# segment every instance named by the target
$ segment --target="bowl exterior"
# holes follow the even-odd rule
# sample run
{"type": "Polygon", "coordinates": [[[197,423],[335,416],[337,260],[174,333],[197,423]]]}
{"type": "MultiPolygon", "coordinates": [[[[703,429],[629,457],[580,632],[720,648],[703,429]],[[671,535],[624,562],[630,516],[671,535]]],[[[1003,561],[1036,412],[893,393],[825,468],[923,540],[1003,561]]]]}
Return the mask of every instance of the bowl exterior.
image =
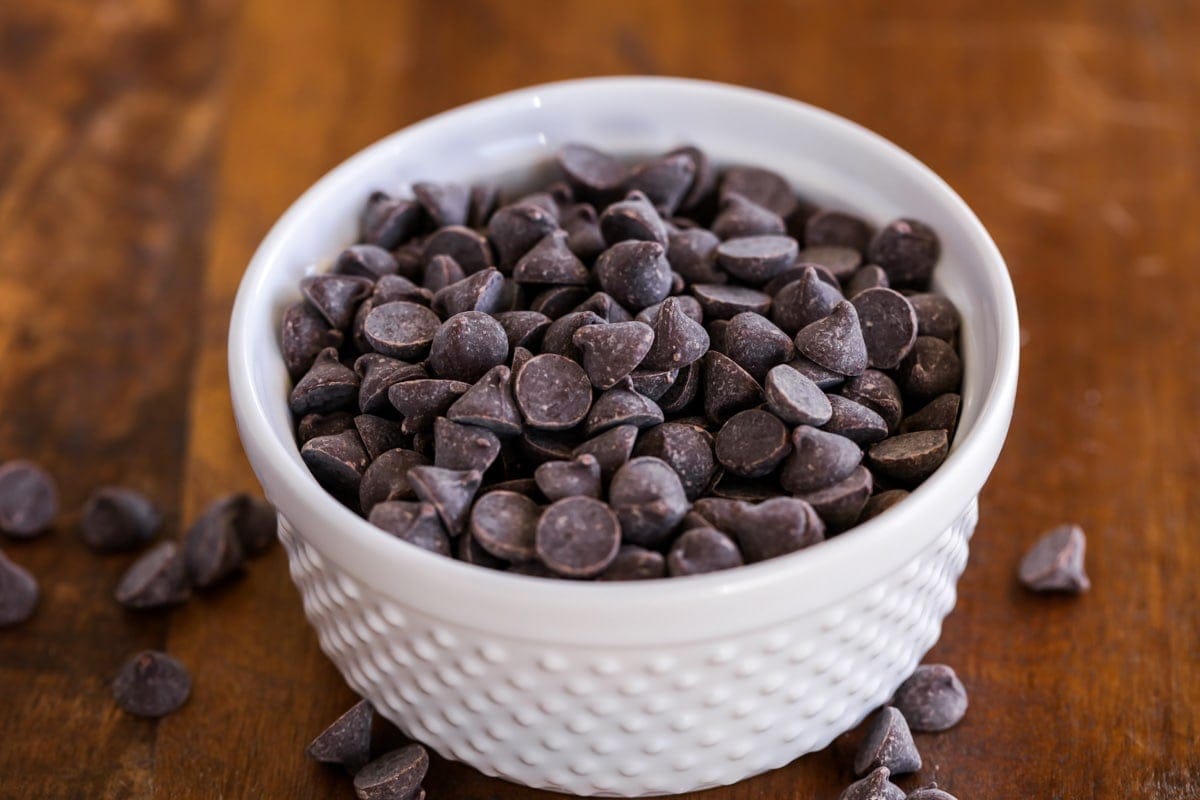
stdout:
{"type": "Polygon", "coordinates": [[[955,585],[965,566],[969,540],[977,521],[977,501],[972,499],[953,523],[888,578],[867,583],[850,583],[824,607],[764,628],[683,643],[633,648],[550,645],[469,627],[430,613],[361,582],[306,540],[305,526],[280,517],[280,533],[307,616],[318,634],[320,645],[353,689],[404,730],[445,757],[469,764],[482,772],[528,786],[581,795],[632,797],[679,793],[730,784],[822,748],[887,700],[938,638],[943,620],[955,604],[955,585]]]}

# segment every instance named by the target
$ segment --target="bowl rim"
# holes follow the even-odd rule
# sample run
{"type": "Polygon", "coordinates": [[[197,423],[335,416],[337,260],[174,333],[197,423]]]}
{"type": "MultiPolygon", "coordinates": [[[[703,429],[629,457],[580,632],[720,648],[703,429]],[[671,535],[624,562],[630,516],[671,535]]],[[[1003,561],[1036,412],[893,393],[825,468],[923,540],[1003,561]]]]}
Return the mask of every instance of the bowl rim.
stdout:
{"type": "MultiPolygon", "coordinates": [[[[285,519],[316,519],[337,530],[348,548],[388,563],[394,574],[419,573],[430,581],[450,586],[474,603],[504,603],[517,595],[536,594],[538,602],[554,608],[554,618],[566,622],[565,614],[643,615],[650,605],[662,611],[683,609],[698,597],[726,597],[784,590],[801,575],[815,576],[856,562],[868,568],[879,552],[903,552],[909,558],[930,543],[894,534],[899,529],[937,528],[935,534],[951,524],[972,501],[997,460],[1012,413],[1019,363],[1019,326],[1013,285],[1001,254],[979,219],[946,182],[918,159],[876,133],[831,112],[794,99],[736,85],[684,78],[621,76],[560,81],[518,89],[459,106],[400,129],[352,155],[305,190],[272,227],[255,252],[239,286],[230,323],[228,355],[232,401],[244,447],[259,478],[285,519]],[[881,515],[815,547],[732,570],[681,578],[631,582],[586,582],[544,579],[482,568],[429,552],[384,534],[320,488],[295,455],[296,445],[274,435],[265,406],[279,399],[262,397],[252,377],[259,365],[251,330],[256,316],[270,313],[264,284],[296,222],[366,167],[396,149],[406,138],[420,136],[429,130],[509,107],[538,107],[546,95],[615,91],[659,91],[702,96],[714,105],[732,99],[759,104],[851,140],[855,147],[870,148],[916,176],[950,208],[967,231],[993,291],[997,322],[996,368],[982,396],[973,430],[956,439],[945,463],[901,503],[881,515]]],[[[381,580],[381,570],[359,563],[372,577],[353,567],[347,571],[386,594],[394,589],[381,580]]],[[[808,603],[814,609],[836,602],[834,597],[808,603]]],[[[341,563],[339,556],[318,546],[321,555],[341,563]]],[[[887,559],[887,573],[901,563],[899,557],[887,559]]]]}

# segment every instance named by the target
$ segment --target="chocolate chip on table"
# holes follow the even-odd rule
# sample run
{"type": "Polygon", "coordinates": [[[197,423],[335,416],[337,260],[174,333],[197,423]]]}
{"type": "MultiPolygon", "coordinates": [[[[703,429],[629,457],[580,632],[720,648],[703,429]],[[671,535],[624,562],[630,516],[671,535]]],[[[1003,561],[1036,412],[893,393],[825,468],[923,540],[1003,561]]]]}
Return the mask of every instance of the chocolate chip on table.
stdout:
{"type": "Polygon", "coordinates": [[[361,232],[363,241],[380,247],[387,250],[395,249],[417,232],[422,222],[422,213],[420,205],[414,200],[394,198],[382,192],[374,192],[370,196],[361,219],[361,232]]]}
{"type": "Polygon", "coordinates": [[[340,499],[357,498],[361,478],[371,460],[356,430],[349,430],[339,434],[316,437],[304,443],[301,449],[302,460],[320,484],[340,499]]]}
{"type": "Polygon", "coordinates": [[[911,350],[917,339],[917,316],[907,298],[892,289],[876,288],[860,292],[851,301],[857,312],[868,355],[868,366],[879,369],[890,369],[896,367],[911,350]]]}
{"type": "Polygon", "coordinates": [[[816,269],[807,265],[798,278],[784,285],[774,296],[771,307],[771,320],[785,332],[793,336],[806,326],[828,316],[843,298],[839,290],[821,279],[816,269]]]}
{"type": "Polygon", "coordinates": [[[913,674],[900,685],[892,700],[892,705],[902,713],[911,730],[918,732],[935,732],[945,730],[957,724],[965,714],[968,704],[966,690],[951,667],[940,664],[925,664],[917,667],[913,674]]]}
{"type": "Polygon", "coordinates": [[[901,434],[886,439],[871,446],[868,451],[868,461],[872,469],[880,475],[904,485],[916,484],[930,475],[947,457],[949,446],[948,431],[939,429],[901,434]]]}
{"type": "Polygon", "coordinates": [[[402,416],[402,429],[407,435],[430,429],[437,416],[443,416],[453,404],[471,388],[471,384],[450,380],[428,379],[417,379],[396,384],[389,388],[388,395],[390,403],[402,416]]]}
{"type": "Polygon", "coordinates": [[[184,560],[188,579],[192,586],[199,588],[207,588],[220,582],[244,568],[246,552],[237,529],[239,508],[227,498],[222,498],[210,504],[185,532],[182,542],[184,560]]]}
{"type": "Polygon", "coordinates": [[[366,340],[374,350],[382,354],[402,359],[419,359],[425,356],[441,324],[437,315],[427,307],[411,302],[397,301],[376,306],[369,312],[364,323],[363,333],[366,340]]]}
{"type": "Polygon", "coordinates": [[[191,692],[191,680],[187,670],[179,661],[160,651],[146,650],[137,654],[123,665],[113,681],[112,689],[117,705],[125,711],[136,716],[150,718],[160,718],[175,711],[185,703],[191,692]]]}
{"type": "Polygon", "coordinates": [[[621,425],[590,438],[573,449],[572,456],[576,457],[586,454],[594,456],[600,466],[603,479],[608,481],[618,469],[629,460],[638,434],[638,428],[632,425],[621,425]]]}
{"type": "Polygon", "coordinates": [[[331,328],[342,330],[348,329],[358,304],[372,293],[373,281],[359,276],[331,273],[306,278],[301,284],[301,289],[304,296],[324,318],[331,328]]]}
{"type": "Polygon", "coordinates": [[[573,342],[581,350],[583,367],[593,386],[603,390],[611,388],[628,375],[640,364],[650,349],[655,339],[655,334],[651,326],[643,322],[631,321],[598,325],[589,325],[577,328],[573,336],[573,342]]]}
{"type": "Polygon", "coordinates": [[[357,432],[370,459],[374,459],[384,452],[400,447],[407,443],[408,437],[403,432],[401,423],[395,420],[370,414],[360,414],[353,418],[354,428],[357,432]]]}
{"type": "Polygon", "coordinates": [[[864,220],[854,215],[834,210],[820,210],[806,220],[804,240],[807,247],[830,245],[849,247],[865,253],[872,236],[871,226],[864,220]]]}
{"type": "Polygon", "coordinates": [[[868,249],[868,257],[871,262],[880,266],[887,274],[891,285],[899,289],[923,289],[927,287],[934,267],[940,255],[940,242],[933,230],[923,223],[909,219],[897,219],[880,230],[873,238],[868,249]]]}
{"type": "Polygon", "coordinates": [[[919,788],[909,793],[906,800],[958,800],[954,796],[940,789],[935,784],[929,787],[919,788]]]}
{"type": "Polygon", "coordinates": [[[358,408],[365,413],[375,413],[381,410],[390,408],[387,392],[392,385],[408,380],[414,380],[428,377],[423,366],[388,357],[377,353],[364,353],[354,361],[354,370],[360,380],[358,394],[358,408]]]}
{"type": "Polygon", "coordinates": [[[856,310],[848,301],[840,301],[829,315],[804,327],[796,334],[795,345],[798,353],[827,369],[848,376],[860,375],[868,366],[868,355],[856,310]]]}
{"type": "Polygon", "coordinates": [[[631,389],[621,385],[603,392],[596,400],[588,414],[584,424],[584,435],[592,436],[612,428],[625,425],[632,425],[638,428],[646,428],[664,422],[664,415],[661,409],[655,402],[631,389]]]}
{"type": "Polygon", "coordinates": [[[808,502],[822,520],[830,533],[837,533],[847,530],[858,522],[874,487],[872,474],[866,467],[859,465],[847,477],[827,487],[801,495],[802,499],[808,502]]]}
{"type": "Polygon", "coordinates": [[[593,577],[603,572],[615,558],[622,539],[622,527],[612,509],[600,500],[584,496],[573,496],[558,500],[545,509],[536,525],[536,553],[542,563],[555,573],[564,577],[579,578],[593,577]]]}
{"type": "Polygon", "coordinates": [[[667,577],[666,560],[661,553],[634,545],[622,545],[608,567],[595,578],[599,581],[625,581],[655,579],[667,577]]]}
{"type": "Polygon", "coordinates": [[[889,428],[883,417],[871,408],[840,395],[831,395],[827,396],[831,404],[832,414],[829,420],[823,425],[823,429],[844,436],[861,445],[879,442],[888,436],[889,428]]]}
{"type": "Polygon", "coordinates": [[[664,541],[691,507],[678,475],[667,463],[655,457],[641,456],[631,460],[619,468],[613,476],[609,490],[609,503],[619,519],[624,543],[655,548],[664,541]]]}
{"type": "Polygon", "coordinates": [[[875,369],[869,369],[860,375],[847,380],[840,389],[842,396],[870,409],[883,418],[889,432],[895,432],[899,426],[903,416],[904,409],[902,397],[899,387],[887,374],[875,369]]]}
{"type": "Polygon", "coordinates": [[[514,382],[514,392],[516,403],[528,425],[545,430],[561,430],[571,428],[583,421],[591,407],[592,387],[584,369],[572,360],[555,354],[542,354],[532,358],[522,367],[514,382]]]}
{"type": "Polygon", "coordinates": [[[1086,540],[1082,527],[1075,524],[1064,524],[1053,529],[1042,536],[1022,559],[1018,572],[1019,581],[1028,589],[1039,592],[1083,593],[1091,587],[1084,568],[1086,540]]]}
{"type": "Polygon", "coordinates": [[[86,545],[99,552],[116,552],[137,549],[155,537],[162,523],[162,514],[152,502],[139,492],[121,487],[103,487],[93,492],[84,505],[80,523],[80,534],[86,545]]]}
{"type": "Polygon", "coordinates": [[[420,466],[409,469],[408,476],[410,485],[421,500],[434,506],[451,535],[458,535],[465,529],[472,502],[482,482],[482,474],[476,470],[453,470],[431,466],[420,466]]]}
{"type": "Polygon", "coordinates": [[[420,786],[429,768],[429,758],[425,748],[418,744],[413,743],[392,751],[368,763],[356,772],[353,783],[356,796],[360,800],[413,800],[423,791],[420,786]]]}
{"type": "Polygon", "coordinates": [[[325,348],[339,348],[345,338],[342,332],[331,328],[321,314],[306,301],[300,301],[290,306],[284,311],[281,329],[281,347],[285,364],[292,379],[299,379],[308,371],[317,357],[325,348]]]}
{"type": "Polygon", "coordinates": [[[620,242],[632,240],[656,242],[665,248],[668,243],[667,229],[657,211],[644,194],[634,190],[628,194],[624,200],[610,204],[600,215],[599,223],[602,234],[606,242],[610,247],[620,242]]]}
{"type": "Polygon", "coordinates": [[[771,368],[791,360],[795,353],[791,338],[766,318],[754,312],[743,312],[730,319],[724,334],[723,353],[740,366],[758,382],[763,381],[771,368]]]}
{"type": "Polygon", "coordinates": [[[848,247],[832,245],[810,246],[800,251],[797,257],[798,262],[811,264],[825,268],[838,284],[848,280],[862,264],[862,255],[858,250],[848,247]]]}
{"type": "Polygon", "coordinates": [[[890,772],[887,767],[881,766],[872,771],[869,775],[853,783],[842,792],[838,800],[905,800],[905,792],[890,781],[890,772]]]}
{"type": "Polygon", "coordinates": [[[118,603],[127,608],[136,609],[160,608],[185,602],[190,596],[190,585],[184,555],[175,542],[165,541],[144,553],[124,572],[115,590],[115,597],[118,603]]]}
{"type": "Polygon", "coordinates": [[[372,725],[374,718],[374,709],[368,701],[362,699],[335,720],[305,748],[307,756],[319,762],[343,766],[352,775],[362,768],[370,759],[372,725]]]}
{"type": "MultiPolygon", "coordinates": [[[[407,477],[409,470],[415,467],[428,465],[429,461],[421,454],[412,450],[397,448],[382,453],[372,461],[363,473],[359,489],[359,504],[363,513],[367,514],[379,503],[396,500],[412,500],[417,497],[407,477]]],[[[440,466],[455,469],[476,468],[465,464],[466,458],[453,459],[453,447],[447,446],[444,450],[439,445],[437,452],[440,466]]],[[[485,430],[463,435],[472,437],[469,441],[484,441],[485,430]]],[[[499,441],[494,441],[495,453],[499,452],[499,441]]],[[[438,423],[456,424],[439,418],[438,423]]],[[[479,457],[477,463],[487,459],[479,457]]],[[[479,446],[478,450],[487,450],[479,446]]]]}
{"type": "Polygon", "coordinates": [[[0,628],[16,625],[30,619],[36,607],[40,596],[38,583],[31,573],[23,567],[11,561],[4,553],[0,551],[0,628]]]}
{"type": "Polygon", "coordinates": [[[714,422],[721,423],[738,411],[753,407],[762,402],[763,394],[761,387],[748,372],[727,356],[714,350],[707,353],[704,360],[704,406],[706,415],[714,422]]]}
{"type": "Polygon", "coordinates": [[[848,477],[862,460],[862,450],[853,442],[843,436],[801,424],[792,431],[792,452],[785,461],[780,474],[780,482],[785,490],[797,496],[823,489],[848,477]]]}
{"type": "Polygon", "coordinates": [[[40,467],[28,461],[14,460],[0,465],[0,531],[13,538],[28,539],[42,534],[52,526],[59,510],[58,490],[54,479],[40,467]]]}
{"type": "Polygon", "coordinates": [[[597,258],[595,269],[595,274],[603,290],[609,294],[628,310],[636,311],[664,300],[671,289],[671,271],[665,256],[665,247],[657,242],[634,240],[626,240],[612,245],[597,258]]]}
{"type": "Polygon", "coordinates": [[[770,210],[738,193],[734,192],[723,195],[720,210],[712,225],[711,231],[723,240],[752,236],[769,235],[781,235],[785,233],[786,227],[781,217],[770,210]]]}
{"type": "Polygon", "coordinates": [[[734,536],[747,563],[753,563],[793,552],[823,541],[825,537],[825,526],[813,508],[806,501],[789,497],[775,497],[755,503],[716,497],[698,500],[694,509],[712,525],[734,536]]]}
{"type": "Polygon", "coordinates": [[[446,319],[465,312],[474,312],[492,314],[509,309],[505,307],[505,292],[507,281],[501,273],[494,268],[489,268],[469,275],[436,291],[432,301],[432,309],[446,319]]]}
{"type": "Polygon", "coordinates": [[[727,280],[727,276],[716,267],[716,250],[721,240],[711,231],[701,228],[691,228],[682,230],[671,231],[668,236],[667,258],[672,270],[679,274],[690,284],[722,283],[727,280]]]}
{"type": "Polygon", "coordinates": [[[629,170],[621,161],[608,154],[586,145],[572,143],[562,147],[557,156],[557,162],[568,182],[580,197],[595,202],[608,202],[618,194],[629,178],[629,170]]]}
{"type": "Polygon", "coordinates": [[[378,503],[370,510],[368,520],[371,524],[400,539],[430,552],[445,556],[451,555],[451,541],[437,509],[429,502],[387,501],[378,503]]]}
{"type": "Polygon", "coordinates": [[[869,264],[862,266],[854,272],[846,282],[845,289],[845,296],[851,300],[860,293],[867,290],[877,288],[891,288],[886,273],[877,265],[869,264]]]}
{"type": "Polygon", "coordinates": [[[707,573],[742,566],[744,562],[736,544],[728,536],[714,528],[707,527],[689,529],[680,535],[671,546],[666,559],[669,574],[674,577],[707,573]]]}
{"type": "Polygon", "coordinates": [[[501,325],[488,314],[476,311],[466,311],[452,316],[441,325],[433,338],[427,363],[435,375],[441,378],[472,383],[478,380],[490,369],[507,361],[509,347],[507,337],[501,325]]]}
{"type": "Polygon", "coordinates": [[[637,456],[651,456],[662,460],[676,472],[689,500],[697,500],[711,485],[717,469],[713,436],[702,427],[678,422],[667,422],[648,429],[637,440],[634,452],[637,456]]]}
{"type": "Polygon", "coordinates": [[[886,767],[892,775],[915,772],[921,769],[922,761],[905,718],[898,710],[886,705],[875,714],[855,755],[854,770],[857,775],[865,775],[880,767],[886,767]]]}
{"type": "Polygon", "coordinates": [[[783,421],[793,425],[823,426],[832,416],[833,410],[829,399],[817,384],[788,364],[779,364],[769,370],[765,379],[764,392],[767,406],[772,413],[783,421]]]}
{"type": "Polygon", "coordinates": [[[422,288],[430,294],[430,305],[432,305],[432,297],[444,289],[461,281],[466,278],[466,272],[453,256],[441,254],[431,258],[423,269],[422,288]]]}
{"type": "Polygon", "coordinates": [[[629,174],[626,184],[627,190],[642,192],[653,206],[668,215],[674,214],[691,188],[697,169],[697,164],[691,153],[669,153],[659,158],[637,165],[629,174]]]}
{"type": "Polygon", "coordinates": [[[560,229],[547,234],[530,250],[517,261],[512,273],[513,281],[523,284],[560,285],[575,285],[586,286],[589,281],[589,271],[580,259],[568,246],[568,232],[560,229]]]}
{"type": "Polygon", "coordinates": [[[602,478],[600,465],[595,456],[586,453],[569,460],[548,461],[538,466],[534,472],[534,476],[537,486],[544,496],[552,502],[570,496],[579,496],[600,497],[602,492],[602,478]]]}
{"type": "Polygon", "coordinates": [[[791,450],[790,433],[786,425],[772,413],[757,409],[750,409],[735,414],[720,428],[715,441],[715,455],[720,464],[733,474],[749,478],[763,477],[773,472],[791,450]]]}
{"type": "Polygon", "coordinates": [[[795,262],[799,249],[797,242],[790,237],[781,235],[760,235],[727,239],[718,246],[715,253],[717,264],[738,279],[755,286],[762,285],[795,262]]]}
{"type": "Polygon", "coordinates": [[[792,214],[799,203],[788,181],[777,173],[760,167],[746,166],[732,166],[724,170],[719,192],[723,198],[731,194],[738,194],[766,208],[781,217],[786,217],[792,214]]]}
{"type": "Polygon", "coordinates": [[[960,315],[953,302],[943,295],[928,293],[910,295],[908,299],[913,308],[917,318],[919,336],[931,336],[950,342],[954,340],[961,325],[960,315]]]}

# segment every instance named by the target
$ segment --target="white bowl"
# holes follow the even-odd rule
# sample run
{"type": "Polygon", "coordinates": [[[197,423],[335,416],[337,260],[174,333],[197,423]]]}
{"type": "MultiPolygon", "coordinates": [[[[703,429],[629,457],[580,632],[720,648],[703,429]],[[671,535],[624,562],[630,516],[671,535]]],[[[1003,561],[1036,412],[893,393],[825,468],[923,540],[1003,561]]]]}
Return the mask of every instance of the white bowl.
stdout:
{"type": "Polygon", "coordinates": [[[385,138],[328,173],[289,209],[258,248],[241,285],[232,319],[229,356],[234,408],[247,455],[270,500],[279,509],[281,537],[319,643],[353,688],[402,729],[447,757],[520,784],[583,795],[637,796],[676,793],[735,782],[823,747],[885,701],[937,639],[944,616],[951,610],[977,514],[977,496],[997,458],[1010,420],[1017,378],[1018,326],[1014,296],[1002,257],[975,215],[943,181],[907,153],[853,123],[796,101],[743,88],[679,79],[607,78],[546,85],[504,94],[439,115],[385,138]],[[619,152],[660,151],[694,142],[720,162],[764,165],[784,174],[812,201],[857,212],[878,224],[902,215],[922,219],[939,232],[943,252],[935,282],[962,310],[965,375],[960,426],[947,462],[903,503],[865,524],[811,549],[744,568],[695,577],[627,584],[555,581],[490,571],[438,556],[384,534],[333,500],[313,479],[299,457],[287,404],[289,383],[277,334],[283,308],[298,297],[298,281],[355,239],[362,204],[373,189],[403,192],[413,180],[470,180],[528,170],[574,139],[619,152]]]}

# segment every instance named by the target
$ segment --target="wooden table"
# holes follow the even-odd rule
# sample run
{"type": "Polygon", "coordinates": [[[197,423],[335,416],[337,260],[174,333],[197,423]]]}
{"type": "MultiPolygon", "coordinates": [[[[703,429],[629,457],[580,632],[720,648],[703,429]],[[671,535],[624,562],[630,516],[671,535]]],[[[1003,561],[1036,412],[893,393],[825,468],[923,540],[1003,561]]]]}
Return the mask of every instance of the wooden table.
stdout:
{"type": "MultiPolygon", "coordinates": [[[[603,73],[682,74],[745,84],[814,102],[877,130],[917,155],[958,189],[990,228],[1010,264],[1021,305],[1024,347],[1020,394],[1009,444],[983,497],[982,517],[956,607],[931,658],[954,665],[971,692],[971,711],[953,732],[918,737],[927,765],[907,786],[934,779],[964,800],[1127,797],[1194,800],[1200,792],[1200,339],[1200,5],[1186,2],[936,1],[921,12],[887,2],[411,2],[48,0],[0,6],[0,457],[36,458],[61,480],[65,512],[54,534],[3,548],[39,576],[45,598],[31,623],[0,632],[0,796],[8,798],[321,798],[350,796],[345,777],[305,760],[302,746],[353,699],[306,626],[279,547],[235,583],[167,615],[131,615],[108,598],[128,558],[92,555],[72,531],[87,492],[104,482],[137,486],[164,504],[173,531],[219,493],[255,487],[232,424],[225,371],[225,330],[232,297],[249,256],[273,220],[313,179],[373,139],[440,110],[523,84],[603,73]],[[124,657],[145,647],[166,648],[194,670],[195,693],[184,710],[155,724],[115,710],[107,684],[124,657]],[[1092,593],[1077,599],[1032,597],[1014,584],[1018,557],[1044,527],[1076,519],[1089,531],[1092,593]]],[[[850,777],[846,743],[705,798],[834,798],[850,777]]],[[[548,797],[437,761],[426,782],[432,800],[548,797]]]]}

